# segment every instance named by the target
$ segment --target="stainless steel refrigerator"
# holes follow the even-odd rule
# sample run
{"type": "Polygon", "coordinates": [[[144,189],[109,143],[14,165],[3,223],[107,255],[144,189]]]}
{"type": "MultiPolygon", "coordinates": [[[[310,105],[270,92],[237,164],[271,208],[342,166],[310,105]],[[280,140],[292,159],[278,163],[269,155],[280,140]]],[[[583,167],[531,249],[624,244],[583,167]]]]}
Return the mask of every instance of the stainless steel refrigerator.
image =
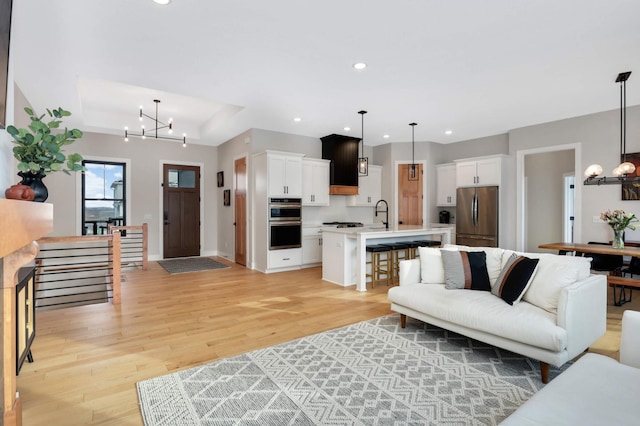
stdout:
{"type": "Polygon", "coordinates": [[[494,247],[498,246],[498,186],[489,186],[485,187],[457,188],[456,211],[456,243],[460,245],[494,247]]]}

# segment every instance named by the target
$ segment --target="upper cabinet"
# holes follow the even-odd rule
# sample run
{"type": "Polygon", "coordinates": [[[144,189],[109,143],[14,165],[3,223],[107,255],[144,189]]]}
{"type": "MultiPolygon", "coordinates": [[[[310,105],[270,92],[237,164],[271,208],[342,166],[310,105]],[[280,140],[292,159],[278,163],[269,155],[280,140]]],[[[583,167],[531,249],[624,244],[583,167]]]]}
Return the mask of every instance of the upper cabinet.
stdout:
{"type": "Polygon", "coordinates": [[[456,205],[456,165],[452,163],[448,164],[436,165],[437,179],[437,206],[442,207],[450,207],[456,205]]]}
{"type": "Polygon", "coordinates": [[[358,173],[357,169],[358,159],[358,150],[360,139],[348,136],[333,134],[321,138],[322,144],[322,158],[331,161],[330,166],[330,194],[337,195],[353,195],[358,194],[358,173]]]}
{"type": "Polygon", "coordinates": [[[302,206],[329,206],[330,202],[329,189],[329,178],[330,160],[312,159],[303,158],[302,163],[302,206]]]}
{"type": "Polygon", "coordinates": [[[291,197],[302,198],[302,154],[277,153],[277,154],[268,152],[268,197],[291,197]]]}
{"type": "Polygon", "coordinates": [[[358,180],[359,182],[358,195],[348,197],[347,204],[350,206],[374,206],[381,197],[382,192],[381,188],[382,184],[382,166],[370,165],[368,167],[368,176],[359,176],[358,180]]]}
{"type": "Polygon", "coordinates": [[[456,187],[487,186],[500,185],[501,181],[503,161],[503,156],[496,156],[494,157],[487,157],[457,161],[456,164],[456,187]]]}

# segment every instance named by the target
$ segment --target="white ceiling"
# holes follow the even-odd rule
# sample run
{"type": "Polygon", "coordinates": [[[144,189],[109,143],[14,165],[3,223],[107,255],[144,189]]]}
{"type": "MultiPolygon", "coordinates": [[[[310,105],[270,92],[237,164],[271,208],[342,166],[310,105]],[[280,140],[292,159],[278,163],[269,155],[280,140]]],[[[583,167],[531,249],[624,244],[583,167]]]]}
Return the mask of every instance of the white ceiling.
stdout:
{"type": "Polygon", "coordinates": [[[68,124],[83,130],[122,134],[124,126],[138,127],[138,106],[153,116],[154,99],[161,99],[158,119],[165,121],[172,116],[176,135],[185,132],[190,142],[218,145],[248,129],[259,128],[315,137],[345,132],[346,125],[356,137],[361,135],[360,109],[370,111],[365,117],[365,145],[412,140],[409,122],[417,122],[415,141],[452,142],[503,133],[514,128],[619,108],[619,91],[613,80],[620,71],[634,71],[627,85],[627,105],[640,104],[640,0],[323,0],[174,0],[165,7],[148,0],[13,0],[12,51],[16,83],[37,111],[60,106],[73,112],[68,124]],[[356,61],[369,64],[363,72],[351,68],[356,61]]]}

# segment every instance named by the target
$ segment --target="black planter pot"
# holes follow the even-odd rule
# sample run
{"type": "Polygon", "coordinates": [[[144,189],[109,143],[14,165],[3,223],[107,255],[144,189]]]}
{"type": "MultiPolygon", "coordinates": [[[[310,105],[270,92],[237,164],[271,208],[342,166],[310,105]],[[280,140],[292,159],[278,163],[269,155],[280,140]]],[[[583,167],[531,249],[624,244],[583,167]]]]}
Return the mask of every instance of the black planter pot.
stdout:
{"type": "Polygon", "coordinates": [[[24,172],[18,172],[18,174],[22,179],[21,184],[26,185],[30,187],[34,190],[35,194],[34,201],[39,202],[44,202],[48,197],[48,191],[42,180],[46,176],[40,173],[24,172]]]}

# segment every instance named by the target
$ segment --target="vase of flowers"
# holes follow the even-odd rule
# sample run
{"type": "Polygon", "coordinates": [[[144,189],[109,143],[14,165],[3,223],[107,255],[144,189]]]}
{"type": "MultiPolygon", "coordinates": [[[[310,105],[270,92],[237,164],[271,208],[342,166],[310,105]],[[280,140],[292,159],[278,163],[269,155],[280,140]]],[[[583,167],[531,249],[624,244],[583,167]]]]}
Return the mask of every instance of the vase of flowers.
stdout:
{"type": "Polygon", "coordinates": [[[634,230],[638,225],[638,220],[634,213],[627,213],[623,210],[616,210],[612,211],[608,210],[600,214],[600,219],[609,225],[614,230],[614,236],[612,244],[612,247],[619,249],[624,248],[624,230],[628,228],[634,230]]]}

